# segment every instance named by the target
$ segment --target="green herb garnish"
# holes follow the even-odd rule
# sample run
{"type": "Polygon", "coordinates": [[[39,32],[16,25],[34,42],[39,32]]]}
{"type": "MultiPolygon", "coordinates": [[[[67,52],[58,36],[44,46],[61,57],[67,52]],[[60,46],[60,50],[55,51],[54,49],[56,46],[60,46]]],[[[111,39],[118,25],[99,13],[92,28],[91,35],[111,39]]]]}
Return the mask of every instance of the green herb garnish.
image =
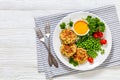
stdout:
{"type": "Polygon", "coordinates": [[[105,28],[105,24],[103,22],[99,22],[98,24],[99,26],[99,30],[100,32],[104,32],[105,28]]]}
{"type": "Polygon", "coordinates": [[[105,26],[99,26],[99,30],[100,32],[104,32],[105,28],[105,26]]]}
{"type": "Polygon", "coordinates": [[[77,66],[78,64],[78,62],[74,61],[74,59],[73,58],[69,58],[69,63],[73,64],[73,66],[77,66]]]}
{"type": "Polygon", "coordinates": [[[60,25],[61,30],[62,29],[65,29],[66,25],[65,22],[62,22],[60,25]]]}
{"type": "Polygon", "coordinates": [[[99,29],[100,32],[104,32],[105,28],[105,24],[98,19],[97,17],[93,18],[92,16],[87,16],[86,20],[87,20],[89,28],[90,29],[89,34],[92,35],[93,33],[98,31],[99,29]]]}
{"type": "Polygon", "coordinates": [[[73,22],[71,21],[68,23],[71,28],[73,26],[73,22]]]}

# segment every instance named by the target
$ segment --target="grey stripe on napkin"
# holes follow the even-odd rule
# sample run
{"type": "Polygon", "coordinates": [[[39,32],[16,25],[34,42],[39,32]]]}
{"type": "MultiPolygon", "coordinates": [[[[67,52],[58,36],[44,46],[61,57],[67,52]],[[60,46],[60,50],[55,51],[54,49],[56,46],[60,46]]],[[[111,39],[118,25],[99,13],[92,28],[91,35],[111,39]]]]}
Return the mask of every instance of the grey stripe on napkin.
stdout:
{"type": "MultiPolygon", "coordinates": [[[[51,25],[51,30],[52,34],[51,39],[51,49],[52,53],[56,58],[59,63],[59,68],[49,67],[47,59],[48,55],[47,51],[43,45],[39,42],[38,38],[36,39],[37,43],[37,47],[38,63],[38,71],[41,72],[45,72],[47,78],[51,78],[57,76],[66,74],[70,74],[80,72],[84,72],[82,71],[77,71],[69,68],[62,63],[58,60],[53,49],[52,41],[53,33],[54,30],[59,21],[68,14],[70,13],[63,13],[65,14],[58,14],[52,15],[41,17],[36,17],[35,20],[36,27],[40,27],[40,28],[42,31],[44,35],[44,30],[45,24],[48,20],[49,21],[51,25]]],[[[112,35],[112,49],[110,55],[104,63],[95,69],[105,68],[103,67],[108,67],[116,65],[119,65],[120,63],[120,48],[119,50],[120,46],[120,26],[115,6],[104,6],[104,7],[88,10],[82,10],[84,11],[92,13],[97,15],[103,19],[108,25],[111,31],[112,35]]],[[[46,42],[47,44],[47,39],[46,42]]],[[[73,12],[69,12],[71,13],[73,12]]]]}

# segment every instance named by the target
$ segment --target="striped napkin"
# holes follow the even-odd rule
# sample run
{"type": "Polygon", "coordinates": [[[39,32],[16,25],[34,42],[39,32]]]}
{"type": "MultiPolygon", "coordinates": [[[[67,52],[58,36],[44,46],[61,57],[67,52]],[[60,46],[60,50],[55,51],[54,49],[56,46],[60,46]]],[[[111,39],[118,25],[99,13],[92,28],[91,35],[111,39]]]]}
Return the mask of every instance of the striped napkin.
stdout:
{"type": "MultiPolygon", "coordinates": [[[[42,45],[44,44],[40,43],[39,39],[36,37],[37,47],[38,65],[38,71],[41,72],[45,72],[46,76],[46,78],[51,78],[56,77],[61,75],[70,74],[81,72],[85,72],[84,71],[80,71],[74,70],[70,68],[69,68],[59,61],[60,60],[56,57],[53,47],[52,39],[53,35],[53,32],[56,26],[61,19],[67,15],[68,14],[73,12],[67,12],[69,13],[57,14],[41,17],[36,17],[35,20],[36,27],[40,27],[40,28],[44,35],[45,34],[44,32],[44,28],[47,21],[49,21],[51,25],[51,37],[50,42],[52,54],[54,55],[57,60],[59,64],[59,68],[55,68],[53,65],[53,67],[49,67],[47,57],[48,59],[48,54],[46,48],[42,45]]],[[[112,48],[111,52],[109,56],[105,61],[105,62],[96,68],[94,70],[106,67],[110,67],[115,65],[119,65],[120,63],[120,40],[119,42],[120,38],[120,26],[115,6],[111,5],[107,6],[101,7],[95,9],[87,10],[81,10],[83,11],[92,13],[97,15],[103,19],[108,25],[109,29],[110,28],[112,35],[112,48]]],[[[47,44],[47,40],[46,38],[46,42],[47,44]]]]}

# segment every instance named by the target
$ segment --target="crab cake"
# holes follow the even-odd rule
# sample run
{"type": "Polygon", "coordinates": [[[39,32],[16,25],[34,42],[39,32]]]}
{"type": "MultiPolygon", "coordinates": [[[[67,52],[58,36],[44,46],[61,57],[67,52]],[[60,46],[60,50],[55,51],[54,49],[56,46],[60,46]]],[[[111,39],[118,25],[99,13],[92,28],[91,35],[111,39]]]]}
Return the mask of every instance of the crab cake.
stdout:
{"type": "Polygon", "coordinates": [[[60,48],[61,53],[65,56],[69,58],[69,57],[73,56],[76,52],[76,48],[77,48],[75,44],[68,45],[62,44],[60,48]]]}
{"type": "Polygon", "coordinates": [[[74,30],[72,30],[68,28],[69,29],[66,29],[62,30],[60,34],[60,38],[63,44],[72,44],[76,41],[77,37],[77,35],[72,31],[74,30]]]}
{"type": "Polygon", "coordinates": [[[79,63],[80,64],[82,64],[86,62],[88,57],[86,50],[82,48],[77,48],[76,54],[73,56],[74,60],[75,61],[79,63]]]}

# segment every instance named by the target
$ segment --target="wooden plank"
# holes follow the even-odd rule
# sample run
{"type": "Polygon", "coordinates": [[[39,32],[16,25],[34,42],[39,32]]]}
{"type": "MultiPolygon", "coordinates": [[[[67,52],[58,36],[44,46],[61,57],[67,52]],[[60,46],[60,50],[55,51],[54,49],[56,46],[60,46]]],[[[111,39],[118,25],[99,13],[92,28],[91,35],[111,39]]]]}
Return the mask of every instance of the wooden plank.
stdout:
{"type": "Polygon", "coordinates": [[[63,10],[70,9],[70,10],[72,9],[77,10],[75,9],[79,9],[83,8],[82,9],[94,7],[97,7],[108,4],[115,4],[119,2],[118,0],[91,0],[93,1],[89,0],[73,0],[75,1],[71,0],[49,0],[51,1],[47,0],[34,0],[36,1],[32,0],[12,0],[10,1],[6,0],[8,1],[4,0],[6,1],[1,1],[0,4],[1,5],[0,9],[9,10],[7,9],[12,10],[17,10],[15,9],[19,10],[17,9],[24,10],[33,10],[37,9],[38,11],[38,9],[43,10],[50,10],[50,9],[54,10],[52,9],[57,10],[63,10]]]}

